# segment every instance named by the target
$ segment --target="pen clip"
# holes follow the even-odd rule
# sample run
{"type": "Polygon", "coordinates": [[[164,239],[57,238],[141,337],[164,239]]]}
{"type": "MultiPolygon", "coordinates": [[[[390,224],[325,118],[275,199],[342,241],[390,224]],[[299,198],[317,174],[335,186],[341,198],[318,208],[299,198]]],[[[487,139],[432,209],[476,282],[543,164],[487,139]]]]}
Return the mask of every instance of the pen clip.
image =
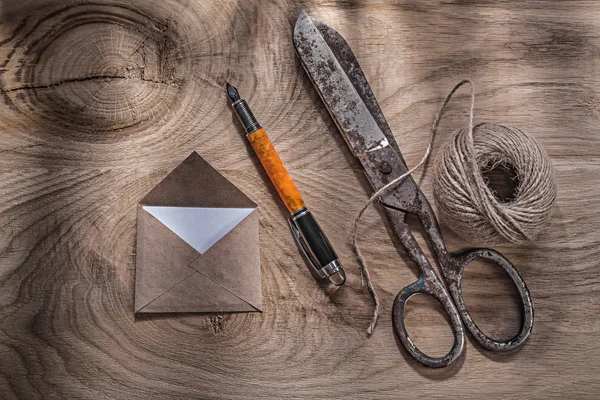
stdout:
{"type": "Polygon", "coordinates": [[[292,234],[302,253],[309,264],[319,277],[324,279],[328,277],[321,268],[318,268],[318,263],[301,234],[299,228],[298,228],[294,219],[290,217],[288,221],[292,234]]]}

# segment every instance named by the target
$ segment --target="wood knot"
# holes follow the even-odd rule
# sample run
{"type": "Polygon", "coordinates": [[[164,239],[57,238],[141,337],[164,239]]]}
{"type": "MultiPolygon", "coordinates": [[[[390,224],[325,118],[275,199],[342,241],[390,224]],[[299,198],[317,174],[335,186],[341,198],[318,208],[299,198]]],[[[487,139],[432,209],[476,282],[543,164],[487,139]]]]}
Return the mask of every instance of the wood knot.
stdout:
{"type": "Polygon", "coordinates": [[[222,314],[214,314],[209,317],[209,322],[213,332],[214,335],[218,334],[223,330],[224,322],[224,318],[222,314]]]}
{"type": "Polygon", "coordinates": [[[38,120],[40,126],[57,130],[74,132],[101,137],[110,132],[137,131],[169,120],[181,100],[191,68],[190,57],[186,57],[186,47],[181,46],[177,27],[173,20],[156,18],[126,5],[105,5],[84,3],[56,9],[41,10],[39,16],[27,19],[10,42],[12,49],[8,54],[0,80],[5,101],[12,109],[38,120]]]}

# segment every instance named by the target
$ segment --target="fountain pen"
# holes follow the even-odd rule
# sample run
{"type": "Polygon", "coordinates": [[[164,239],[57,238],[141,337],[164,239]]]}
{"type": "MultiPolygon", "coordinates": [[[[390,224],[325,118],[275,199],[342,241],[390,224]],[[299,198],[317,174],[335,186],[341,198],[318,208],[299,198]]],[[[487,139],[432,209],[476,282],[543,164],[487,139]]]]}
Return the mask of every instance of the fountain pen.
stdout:
{"type": "Polygon", "coordinates": [[[246,135],[277,191],[291,215],[288,220],[293,236],[298,246],[317,276],[323,279],[327,279],[336,286],[342,286],[347,278],[334,249],[312,214],[306,206],[299,192],[265,131],[257,121],[245,100],[241,98],[236,88],[227,83],[226,91],[238,118],[246,131],[246,135]]]}

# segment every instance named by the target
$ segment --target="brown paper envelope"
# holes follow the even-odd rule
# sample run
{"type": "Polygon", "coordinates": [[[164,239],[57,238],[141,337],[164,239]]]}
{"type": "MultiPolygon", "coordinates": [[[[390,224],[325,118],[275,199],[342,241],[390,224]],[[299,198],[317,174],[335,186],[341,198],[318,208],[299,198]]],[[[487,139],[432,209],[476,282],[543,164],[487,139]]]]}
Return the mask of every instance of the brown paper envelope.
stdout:
{"type": "Polygon", "coordinates": [[[230,311],[261,311],[260,260],[258,241],[258,212],[254,203],[196,154],[191,155],[149,193],[138,205],[138,222],[135,295],[135,312],[143,313],[154,312],[207,312],[230,311]],[[226,212],[233,208],[254,209],[222,237],[201,253],[185,240],[147,210],[158,208],[174,211],[173,207],[187,207],[186,212],[202,208],[219,209],[226,212]]]}

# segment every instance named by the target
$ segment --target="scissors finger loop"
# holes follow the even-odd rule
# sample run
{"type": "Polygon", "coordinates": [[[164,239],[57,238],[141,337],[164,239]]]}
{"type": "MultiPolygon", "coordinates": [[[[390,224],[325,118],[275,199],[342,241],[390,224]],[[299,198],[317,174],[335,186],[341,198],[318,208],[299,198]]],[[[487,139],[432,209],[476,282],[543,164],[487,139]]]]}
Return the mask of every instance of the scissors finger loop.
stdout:
{"type": "Polygon", "coordinates": [[[455,258],[453,273],[446,275],[449,290],[464,323],[467,328],[479,343],[485,348],[496,351],[508,351],[517,348],[527,340],[533,328],[534,310],[530,293],[525,282],[517,270],[510,261],[497,251],[490,249],[476,249],[463,253],[455,258]],[[468,264],[477,259],[487,259],[492,261],[499,265],[505,270],[512,280],[519,293],[522,305],[522,310],[523,314],[520,331],[515,337],[505,341],[496,340],[491,338],[484,333],[482,331],[473,320],[466,307],[462,293],[461,283],[463,274],[465,269],[468,264]]]}
{"type": "Polygon", "coordinates": [[[440,282],[432,282],[422,274],[419,280],[401,290],[396,297],[393,304],[392,314],[392,318],[396,333],[404,346],[411,355],[420,363],[428,367],[437,368],[445,367],[457,359],[463,351],[465,340],[465,333],[458,313],[448,294],[444,290],[440,282]],[[431,357],[420,351],[408,334],[405,323],[404,316],[405,307],[408,299],[417,294],[426,294],[434,297],[441,303],[450,317],[454,338],[453,346],[449,352],[443,357],[431,357]],[[436,286],[436,290],[438,286],[444,291],[432,290],[430,286],[436,286]]]}

